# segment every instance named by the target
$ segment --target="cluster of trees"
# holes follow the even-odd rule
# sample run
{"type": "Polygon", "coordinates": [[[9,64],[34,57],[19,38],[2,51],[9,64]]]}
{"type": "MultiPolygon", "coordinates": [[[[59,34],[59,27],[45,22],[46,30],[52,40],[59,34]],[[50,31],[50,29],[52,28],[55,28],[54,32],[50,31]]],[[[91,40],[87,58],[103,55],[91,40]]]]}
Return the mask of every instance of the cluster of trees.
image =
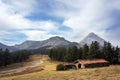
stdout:
{"type": "Polygon", "coordinates": [[[22,50],[14,52],[9,52],[9,50],[8,49],[4,50],[0,49],[0,67],[2,66],[6,66],[10,64],[24,61],[28,59],[31,54],[34,54],[40,52],[41,54],[44,53],[48,54],[49,57],[53,60],[62,61],[71,62],[77,59],[105,59],[112,63],[119,63],[120,61],[119,62],[120,58],[120,49],[117,45],[117,47],[112,46],[111,43],[107,42],[104,42],[104,45],[102,46],[101,47],[97,41],[95,41],[91,43],[92,44],[88,46],[86,43],[83,47],[79,48],[78,48],[75,46],[68,48],[62,48],[64,47],[58,48],[54,48],[49,50],[49,51],[44,48],[42,49],[32,50],[28,51],[26,50],[22,50]]]}
{"type": "Polygon", "coordinates": [[[45,48],[48,46],[36,49],[34,49],[28,50],[33,54],[44,54],[42,55],[48,54],[48,49],[45,48]]]}
{"type": "Polygon", "coordinates": [[[10,51],[8,49],[4,50],[0,49],[0,67],[9,65],[10,64],[24,61],[28,59],[30,57],[28,56],[32,54],[28,51],[26,50],[23,50],[10,53],[12,52],[8,52],[10,51]]]}
{"type": "Polygon", "coordinates": [[[120,57],[120,49],[117,45],[117,47],[114,47],[110,44],[112,43],[106,42],[104,42],[104,46],[103,47],[99,45],[100,44],[96,41],[93,41],[89,47],[86,43],[83,47],[82,47],[78,49],[76,46],[75,46],[68,48],[54,48],[50,50],[48,54],[49,56],[52,60],[63,61],[71,62],[77,59],[105,59],[111,62],[112,63],[119,63],[119,60],[118,60],[120,57]]]}

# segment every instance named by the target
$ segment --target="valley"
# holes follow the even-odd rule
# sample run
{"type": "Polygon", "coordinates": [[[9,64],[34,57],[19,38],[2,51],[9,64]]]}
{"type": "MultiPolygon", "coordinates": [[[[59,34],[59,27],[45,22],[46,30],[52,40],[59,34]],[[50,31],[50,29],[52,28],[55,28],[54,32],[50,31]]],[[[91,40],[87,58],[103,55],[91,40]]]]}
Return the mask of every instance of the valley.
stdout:
{"type": "Polygon", "coordinates": [[[120,80],[120,36],[119,38],[120,30],[120,0],[108,0],[110,1],[104,0],[0,0],[0,80],[120,80]]]}
{"type": "Polygon", "coordinates": [[[21,70],[17,72],[6,73],[4,74],[5,76],[0,77],[0,80],[57,80],[55,79],[60,80],[119,80],[120,78],[120,66],[118,65],[111,65],[108,67],[92,68],[80,69],[78,70],[72,69],[65,71],[56,71],[56,65],[64,62],[52,61],[51,61],[47,55],[42,56],[40,55],[35,55],[31,57],[33,58],[28,61],[28,65],[30,65],[31,61],[33,63],[35,61],[39,61],[41,59],[44,63],[41,64],[35,67],[29,69],[29,68],[25,70],[21,70]],[[40,70],[41,67],[45,69],[44,70],[40,70]],[[29,72],[30,71],[32,72],[29,72]]]}
{"type": "Polygon", "coordinates": [[[62,37],[57,37],[59,36],[49,38],[49,39],[42,41],[26,41],[18,45],[12,46],[7,46],[1,43],[0,42],[0,47],[4,49],[2,50],[1,48],[1,62],[2,64],[0,70],[0,80],[57,80],[55,79],[60,80],[119,80],[120,76],[120,71],[119,58],[120,48],[117,46],[115,47],[110,44],[112,43],[106,42],[106,41],[95,34],[94,33],[90,33],[79,43],[75,42],[71,42],[67,40],[62,37]],[[89,59],[87,60],[94,59],[105,59],[109,61],[110,62],[110,66],[106,67],[93,68],[77,69],[79,70],[74,69],[70,69],[62,71],[58,71],[56,70],[56,66],[59,64],[67,64],[76,60],[78,59],[82,59],[84,60],[89,59]],[[6,64],[6,66],[3,65],[8,61],[13,60],[14,63],[6,64]],[[3,50],[6,48],[10,49],[10,54],[8,50],[8,54],[6,51],[3,50]],[[16,51],[14,52],[13,48],[14,48],[19,51],[16,51]],[[3,63],[4,57],[6,61],[4,61],[3,63]],[[7,56],[6,55],[6,54],[10,56],[9,57],[7,56]],[[15,61],[19,60],[18,61],[18,62],[15,61]],[[112,64],[117,64],[115,65],[112,64]],[[12,47],[12,51],[11,49],[12,47]],[[25,52],[24,50],[25,48],[25,52]]]}

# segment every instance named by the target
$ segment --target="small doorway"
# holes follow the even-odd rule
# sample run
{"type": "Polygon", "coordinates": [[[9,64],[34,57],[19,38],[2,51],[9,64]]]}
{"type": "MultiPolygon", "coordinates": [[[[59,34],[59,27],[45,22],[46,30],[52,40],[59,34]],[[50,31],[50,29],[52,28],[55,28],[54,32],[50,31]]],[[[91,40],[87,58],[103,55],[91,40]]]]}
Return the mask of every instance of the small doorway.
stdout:
{"type": "Polygon", "coordinates": [[[78,64],[78,68],[81,68],[81,64],[78,64]]]}

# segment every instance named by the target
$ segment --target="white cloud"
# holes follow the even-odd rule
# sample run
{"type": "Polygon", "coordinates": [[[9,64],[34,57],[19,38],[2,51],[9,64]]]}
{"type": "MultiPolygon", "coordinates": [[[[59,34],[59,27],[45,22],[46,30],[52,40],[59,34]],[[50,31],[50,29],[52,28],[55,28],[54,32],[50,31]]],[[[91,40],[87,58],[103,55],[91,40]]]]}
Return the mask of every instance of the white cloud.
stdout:
{"type": "MultiPolygon", "coordinates": [[[[14,33],[17,34],[21,33],[25,35],[26,37],[27,35],[27,39],[34,40],[40,40],[45,39],[51,36],[53,36],[48,32],[52,31],[56,31],[57,30],[57,26],[58,24],[49,20],[50,21],[33,21],[26,18],[25,17],[25,16],[30,14],[30,13],[35,10],[33,10],[35,5],[33,5],[33,3],[35,4],[34,0],[28,1],[30,0],[23,1],[25,0],[19,0],[21,1],[15,0],[15,1],[13,0],[9,1],[9,0],[6,2],[5,3],[1,0],[0,1],[0,15],[3,15],[1,16],[0,17],[0,31],[2,34],[0,35],[0,39],[3,40],[3,39],[8,40],[12,40],[13,39],[13,43],[14,45],[15,41],[14,43],[15,35],[12,39],[11,37],[14,33]],[[6,35],[6,39],[5,38],[6,35]],[[11,30],[13,31],[10,31],[11,30]],[[11,32],[8,32],[9,31],[11,32]]],[[[20,39],[19,41],[21,41],[20,39]]]]}
{"type": "Polygon", "coordinates": [[[23,16],[28,15],[33,12],[35,8],[37,3],[36,4],[36,0],[1,0],[0,2],[2,6],[5,6],[3,7],[7,9],[5,10],[7,10],[13,14],[18,14],[23,15],[25,15],[23,16]]]}
{"type": "Polygon", "coordinates": [[[35,40],[36,41],[48,39],[50,37],[55,36],[57,35],[52,35],[46,32],[46,31],[32,30],[26,30],[24,31],[20,31],[23,33],[27,36],[27,40],[35,40]]]}
{"type": "MultiPolygon", "coordinates": [[[[8,6],[7,4],[0,2],[0,4],[2,4],[0,7],[0,11],[1,9],[0,14],[1,15],[3,16],[0,16],[0,28],[3,29],[29,29],[29,28],[33,29],[37,28],[46,30],[53,29],[54,28],[55,30],[55,26],[53,25],[57,24],[51,21],[32,21],[28,19],[24,18],[26,17],[24,16],[23,15],[18,13],[19,14],[12,13],[12,9],[13,11],[17,11],[16,10],[9,8],[14,5],[9,6],[11,5],[8,6]],[[5,27],[2,27],[3,26],[5,27]]],[[[23,11],[24,13],[24,10],[19,10],[22,12],[23,11]]],[[[28,10],[27,10],[28,12],[30,11],[28,10]]],[[[20,4],[22,4],[21,2],[20,4]]],[[[16,7],[15,5],[14,7],[16,7]]],[[[30,9],[29,7],[28,9],[30,9]]],[[[18,1],[17,2],[18,4],[18,1]]]]}
{"type": "Polygon", "coordinates": [[[71,0],[64,1],[62,0],[55,0],[58,1],[58,5],[61,5],[61,3],[64,5],[57,7],[56,6],[54,13],[56,16],[60,16],[64,18],[63,25],[70,27],[70,28],[74,30],[71,32],[66,33],[69,35],[70,33],[71,37],[69,36],[65,36],[68,37],[72,40],[75,41],[79,41],[85,37],[88,33],[93,32],[94,32],[103,38],[108,41],[111,41],[114,45],[118,44],[118,39],[116,37],[118,36],[115,36],[116,32],[114,29],[111,34],[109,31],[108,33],[107,29],[115,24],[115,22],[112,13],[115,11],[113,10],[120,10],[119,5],[120,1],[118,0],[114,1],[114,0],[109,1],[109,2],[106,0],[75,0],[77,1],[71,0]],[[109,36],[112,35],[114,36],[109,36]],[[59,9],[56,9],[57,8],[59,9]]]}
{"type": "MultiPolygon", "coordinates": [[[[119,5],[120,1],[119,0],[113,1],[115,0],[110,0],[109,2],[106,0],[63,0],[50,0],[47,4],[43,4],[45,5],[49,5],[51,7],[47,7],[49,11],[50,12],[43,10],[44,8],[38,6],[42,4],[36,0],[0,0],[0,15],[3,15],[1,16],[0,17],[0,31],[15,30],[17,35],[17,32],[21,33],[27,36],[27,39],[34,40],[42,40],[55,35],[54,32],[58,32],[60,36],[62,36],[70,40],[79,42],[82,38],[83,38],[90,32],[94,32],[103,38],[104,38],[108,41],[109,39],[113,44],[117,44],[120,43],[116,40],[120,39],[115,35],[119,34],[119,31],[120,29],[117,29],[113,31],[107,31],[108,28],[112,26],[115,22],[111,14],[114,10],[120,10],[119,5]],[[60,24],[56,21],[52,21],[51,19],[47,21],[37,21],[31,20],[26,18],[26,16],[31,15],[31,13],[38,12],[40,11],[54,17],[62,18],[63,20],[64,21],[60,24]],[[61,26],[66,26],[72,29],[73,30],[67,31],[62,31],[58,29],[61,26]]],[[[8,37],[6,33],[2,33],[8,37]]],[[[2,39],[2,35],[0,35],[1,40],[2,39]]],[[[40,0],[41,2],[45,0],[40,0]]],[[[12,36],[12,31],[11,34],[12,36]]]]}

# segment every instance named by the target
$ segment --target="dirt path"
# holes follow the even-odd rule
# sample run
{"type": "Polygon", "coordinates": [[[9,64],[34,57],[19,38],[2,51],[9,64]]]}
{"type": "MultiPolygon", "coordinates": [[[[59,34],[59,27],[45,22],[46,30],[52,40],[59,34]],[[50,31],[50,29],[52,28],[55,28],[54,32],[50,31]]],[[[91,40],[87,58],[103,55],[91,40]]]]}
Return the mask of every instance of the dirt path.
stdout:
{"type": "Polygon", "coordinates": [[[43,63],[43,61],[38,61],[40,62],[33,63],[32,65],[24,67],[21,67],[9,70],[0,71],[0,73],[7,73],[14,72],[25,69],[35,67],[43,63]]]}

